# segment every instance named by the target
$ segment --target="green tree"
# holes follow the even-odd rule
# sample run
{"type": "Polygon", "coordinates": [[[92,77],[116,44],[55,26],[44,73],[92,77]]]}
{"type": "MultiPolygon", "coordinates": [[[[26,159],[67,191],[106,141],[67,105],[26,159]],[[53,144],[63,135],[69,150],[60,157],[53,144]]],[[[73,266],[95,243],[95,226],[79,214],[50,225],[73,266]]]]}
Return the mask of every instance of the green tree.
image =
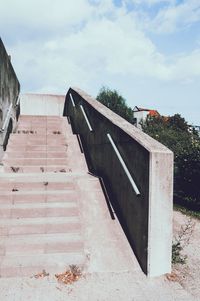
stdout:
{"type": "Polygon", "coordinates": [[[115,90],[110,90],[109,88],[103,87],[102,87],[99,92],[96,98],[97,100],[122,117],[128,121],[132,123],[133,123],[133,113],[131,108],[126,105],[126,100],[115,90]]]}
{"type": "Polygon", "coordinates": [[[146,121],[142,125],[143,130],[152,137],[165,145],[174,152],[174,201],[179,203],[192,209],[200,210],[200,139],[196,131],[191,131],[190,127],[184,119],[178,114],[173,115],[175,116],[167,117],[160,116],[156,117],[148,117],[146,121]]]}

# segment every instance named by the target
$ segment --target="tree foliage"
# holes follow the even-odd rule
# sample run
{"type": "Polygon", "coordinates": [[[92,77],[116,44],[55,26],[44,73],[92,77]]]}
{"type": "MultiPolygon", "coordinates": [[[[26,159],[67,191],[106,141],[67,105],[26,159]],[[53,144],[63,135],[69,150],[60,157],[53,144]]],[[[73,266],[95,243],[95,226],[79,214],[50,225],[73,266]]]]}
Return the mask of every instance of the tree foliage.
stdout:
{"type": "Polygon", "coordinates": [[[146,121],[142,125],[143,130],[148,134],[165,145],[174,152],[174,200],[180,204],[196,210],[200,210],[200,139],[196,131],[192,130],[184,119],[178,114],[173,115],[175,116],[167,117],[160,116],[156,117],[148,117],[146,121]]]}
{"type": "Polygon", "coordinates": [[[102,87],[99,92],[96,98],[97,100],[122,117],[128,121],[132,123],[133,121],[133,113],[131,108],[126,105],[126,100],[115,90],[110,90],[109,88],[103,87],[102,87]]]}

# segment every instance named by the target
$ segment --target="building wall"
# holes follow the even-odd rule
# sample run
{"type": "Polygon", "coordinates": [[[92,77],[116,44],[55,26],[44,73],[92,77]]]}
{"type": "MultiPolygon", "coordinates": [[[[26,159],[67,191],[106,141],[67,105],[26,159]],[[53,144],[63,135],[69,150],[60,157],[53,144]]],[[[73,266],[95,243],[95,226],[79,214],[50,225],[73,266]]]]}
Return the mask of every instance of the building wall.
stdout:
{"type": "Polygon", "coordinates": [[[143,120],[144,122],[149,112],[147,111],[137,111],[133,113],[134,118],[136,118],[136,122],[135,126],[139,128],[141,128],[140,122],[141,123],[143,120]]]}

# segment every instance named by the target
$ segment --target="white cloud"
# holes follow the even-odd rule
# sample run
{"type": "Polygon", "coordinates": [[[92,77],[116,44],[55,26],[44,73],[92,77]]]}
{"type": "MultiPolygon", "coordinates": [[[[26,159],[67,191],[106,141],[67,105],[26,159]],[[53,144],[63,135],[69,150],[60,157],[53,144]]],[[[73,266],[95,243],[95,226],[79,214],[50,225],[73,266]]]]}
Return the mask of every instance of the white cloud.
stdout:
{"type": "Polygon", "coordinates": [[[130,4],[143,5],[147,5],[151,6],[152,5],[165,3],[170,4],[175,4],[176,2],[176,0],[124,0],[123,3],[126,4],[130,4]]]}
{"type": "MultiPolygon", "coordinates": [[[[66,27],[66,31],[59,34],[47,37],[43,40],[33,40],[19,42],[12,47],[10,51],[14,56],[14,64],[21,79],[24,84],[32,89],[42,90],[46,87],[63,91],[67,85],[79,85],[87,89],[94,82],[101,84],[103,79],[115,76],[122,77],[129,77],[154,78],[158,80],[173,80],[190,81],[195,77],[200,75],[200,50],[197,50],[187,55],[180,55],[173,58],[173,62],[169,62],[168,58],[159,52],[157,48],[137,24],[137,21],[131,13],[125,12],[124,8],[114,8],[112,1],[103,1],[90,5],[86,1],[78,0],[81,7],[88,7],[83,15],[87,16],[87,20],[81,27],[82,17],[80,22],[76,22],[76,29],[78,25],[78,30],[74,30],[73,26],[66,27]]],[[[67,15],[75,15],[73,6],[67,15]]],[[[48,17],[46,17],[47,26],[52,26],[53,17],[49,25],[48,17]]],[[[70,10],[70,7],[65,5],[64,9],[70,10]]],[[[42,17],[38,22],[43,22],[42,17]]],[[[61,13],[61,17],[65,15],[61,13]]]]}
{"type": "Polygon", "coordinates": [[[155,32],[160,33],[172,33],[178,30],[180,30],[193,24],[197,22],[200,22],[200,4],[199,0],[185,0],[185,1],[179,4],[175,5],[171,5],[160,9],[158,13],[154,19],[148,21],[147,26],[155,32]]]}
{"type": "MultiPolygon", "coordinates": [[[[192,83],[200,77],[200,47],[190,53],[185,53],[174,56],[169,56],[162,54],[148,36],[148,32],[143,29],[142,20],[138,20],[137,11],[127,11],[127,7],[115,7],[112,0],[94,1],[76,0],[76,7],[73,2],[67,3],[63,0],[58,0],[55,4],[49,0],[40,1],[14,1],[8,0],[2,4],[0,25],[4,30],[4,34],[10,35],[13,39],[8,49],[12,57],[14,67],[22,85],[22,90],[28,92],[65,93],[70,86],[78,86],[95,95],[102,84],[106,84],[114,88],[120,87],[122,93],[133,95],[132,90],[135,83],[141,81],[146,88],[152,88],[148,83],[154,81],[168,85],[173,84],[192,83]],[[8,6],[12,4],[13,9],[11,13],[8,6]],[[23,32],[22,28],[27,29],[28,35],[23,32]],[[16,9],[20,2],[20,9],[16,9]],[[124,92],[123,87],[128,90],[124,92]]],[[[156,26],[161,31],[175,30],[184,15],[182,10],[186,15],[187,9],[172,7],[170,8],[160,11],[155,19],[148,24],[151,29],[156,26]],[[174,16],[172,10],[175,10],[174,16]],[[163,12],[163,20],[161,17],[163,12]]],[[[185,24],[196,20],[190,12],[184,20],[185,24]]],[[[195,7],[195,17],[197,8],[195,0],[187,0],[191,7],[195,7]]],[[[154,3],[158,0],[142,0],[148,3],[154,3]]]]}

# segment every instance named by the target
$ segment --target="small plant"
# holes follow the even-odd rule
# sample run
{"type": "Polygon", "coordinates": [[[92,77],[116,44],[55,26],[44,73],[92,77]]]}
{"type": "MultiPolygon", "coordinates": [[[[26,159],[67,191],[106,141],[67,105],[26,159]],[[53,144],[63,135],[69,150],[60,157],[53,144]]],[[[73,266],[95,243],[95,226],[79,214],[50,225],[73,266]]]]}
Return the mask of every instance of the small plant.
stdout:
{"type": "Polygon", "coordinates": [[[53,134],[58,134],[58,135],[62,133],[59,131],[53,131],[53,134]]]}
{"type": "Polygon", "coordinates": [[[189,244],[189,241],[192,234],[194,230],[195,222],[192,222],[192,218],[190,217],[189,217],[186,222],[185,225],[182,225],[180,230],[178,234],[174,239],[172,246],[172,263],[175,264],[185,264],[186,262],[187,256],[182,254],[183,249],[189,244]]]}
{"type": "Polygon", "coordinates": [[[11,166],[10,169],[11,167],[12,172],[17,173],[18,172],[20,168],[19,167],[15,167],[11,166]]]}
{"type": "Polygon", "coordinates": [[[15,192],[19,190],[17,188],[13,188],[12,191],[15,192]]]}

